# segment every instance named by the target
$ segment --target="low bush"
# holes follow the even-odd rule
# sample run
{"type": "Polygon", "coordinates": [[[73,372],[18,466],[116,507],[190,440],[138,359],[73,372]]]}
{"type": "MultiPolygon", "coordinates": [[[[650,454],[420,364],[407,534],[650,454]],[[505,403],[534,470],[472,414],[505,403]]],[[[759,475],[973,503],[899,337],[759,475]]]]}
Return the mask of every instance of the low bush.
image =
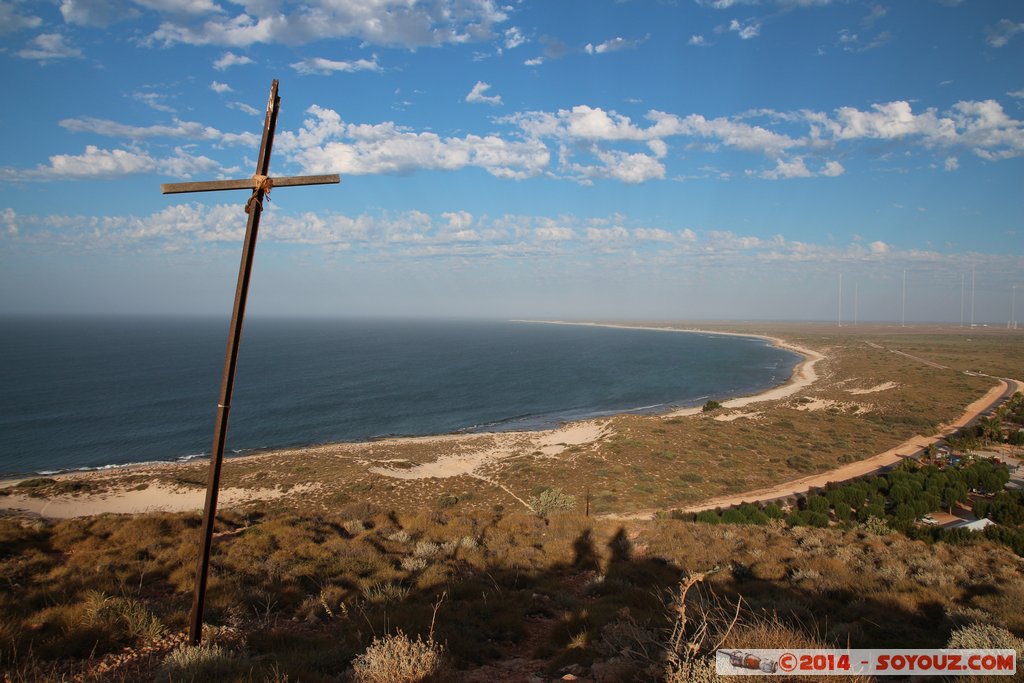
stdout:
{"type": "Polygon", "coordinates": [[[375,638],[369,647],[353,661],[354,683],[443,683],[449,681],[452,675],[452,670],[447,656],[443,647],[431,638],[424,642],[418,635],[415,641],[399,630],[382,638],[375,638]]]}
{"type": "Polygon", "coordinates": [[[559,488],[552,488],[544,490],[536,497],[530,501],[530,506],[539,517],[546,517],[555,512],[572,510],[576,505],[575,496],[563,493],[559,488]]]}

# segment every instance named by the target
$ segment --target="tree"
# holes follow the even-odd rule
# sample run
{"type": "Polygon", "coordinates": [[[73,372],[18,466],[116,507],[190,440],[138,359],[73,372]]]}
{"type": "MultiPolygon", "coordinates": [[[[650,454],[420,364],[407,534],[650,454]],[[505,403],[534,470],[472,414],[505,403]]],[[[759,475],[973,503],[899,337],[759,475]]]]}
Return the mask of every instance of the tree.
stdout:
{"type": "Polygon", "coordinates": [[[968,490],[966,485],[961,482],[957,482],[948,486],[942,491],[941,500],[943,506],[946,507],[948,512],[952,515],[952,509],[957,503],[966,498],[968,490]]]}
{"type": "Polygon", "coordinates": [[[827,513],[829,509],[829,503],[828,499],[820,495],[814,495],[809,498],[807,502],[807,509],[812,512],[827,513]]]}
{"type": "Polygon", "coordinates": [[[978,437],[986,444],[994,441],[999,442],[1003,441],[1001,425],[998,419],[994,417],[983,417],[978,420],[977,427],[978,437]]]}

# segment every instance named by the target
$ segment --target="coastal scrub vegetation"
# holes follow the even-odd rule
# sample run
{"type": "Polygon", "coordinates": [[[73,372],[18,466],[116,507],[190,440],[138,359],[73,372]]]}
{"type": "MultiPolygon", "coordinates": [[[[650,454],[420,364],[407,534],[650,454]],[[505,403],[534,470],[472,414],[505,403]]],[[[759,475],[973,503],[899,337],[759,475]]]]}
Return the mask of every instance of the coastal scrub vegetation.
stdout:
{"type": "Polygon", "coordinates": [[[453,680],[426,676],[455,671],[466,681],[500,680],[499,673],[550,680],[570,671],[602,681],[683,680],[709,670],[711,646],[760,647],[876,646],[941,647],[962,628],[995,625],[1011,633],[1024,631],[1022,561],[1006,548],[983,540],[963,546],[912,539],[886,528],[879,534],[859,526],[823,528],[790,527],[772,509],[759,510],[768,520],[760,525],[704,524],[669,518],[626,523],[555,511],[545,519],[527,513],[453,514],[449,510],[407,514],[351,503],[327,515],[224,513],[218,520],[206,617],[210,625],[201,648],[186,647],[182,639],[190,600],[198,524],[197,514],[110,515],[53,522],[0,518],[0,659],[0,665],[11,680],[156,680],[297,681],[453,680]],[[679,623],[680,605],[686,604],[690,622],[679,623]]]}

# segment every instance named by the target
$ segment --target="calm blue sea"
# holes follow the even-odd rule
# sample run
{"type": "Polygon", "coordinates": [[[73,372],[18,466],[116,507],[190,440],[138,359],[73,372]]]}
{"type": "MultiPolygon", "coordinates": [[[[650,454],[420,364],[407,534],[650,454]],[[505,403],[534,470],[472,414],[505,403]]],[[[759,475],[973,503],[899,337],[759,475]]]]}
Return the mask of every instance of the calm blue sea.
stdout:
{"type": "MultiPolygon", "coordinates": [[[[622,329],[506,322],[253,319],[245,324],[227,445],[234,452],[336,441],[365,440],[388,435],[423,435],[465,430],[533,429],[562,421],[627,411],[653,411],[756,391],[787,379],[798,357],[756,339],[622,329]]],[[[195,457],[209,452],[227,331],[225,320],[94,318],[38,319],[0,318],[0,474],[46,472],[195,457]]]]}

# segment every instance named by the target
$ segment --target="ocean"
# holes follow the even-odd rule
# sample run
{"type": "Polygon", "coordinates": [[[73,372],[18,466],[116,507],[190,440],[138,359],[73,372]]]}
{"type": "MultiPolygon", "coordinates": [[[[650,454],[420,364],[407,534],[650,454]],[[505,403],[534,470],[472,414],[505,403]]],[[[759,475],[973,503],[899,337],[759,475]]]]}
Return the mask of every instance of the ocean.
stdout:
{"type": "MultiPolygon", "coordinates": [[[[755,392],[787,380],[799,357],[759,339],[613,328],[490,321],[307,320],[254,318],[245,323],[227,441],[229,453],[339,441],[360,441],[388,436],[545,428],[566,421],[631,411],[652,412],[755,392]]],[[[227,320],[201,318],[0,318],[0,475],[12,475],[98,468],[143,462],[184,460],[209,453],[227,332],[227,320]]]]}

